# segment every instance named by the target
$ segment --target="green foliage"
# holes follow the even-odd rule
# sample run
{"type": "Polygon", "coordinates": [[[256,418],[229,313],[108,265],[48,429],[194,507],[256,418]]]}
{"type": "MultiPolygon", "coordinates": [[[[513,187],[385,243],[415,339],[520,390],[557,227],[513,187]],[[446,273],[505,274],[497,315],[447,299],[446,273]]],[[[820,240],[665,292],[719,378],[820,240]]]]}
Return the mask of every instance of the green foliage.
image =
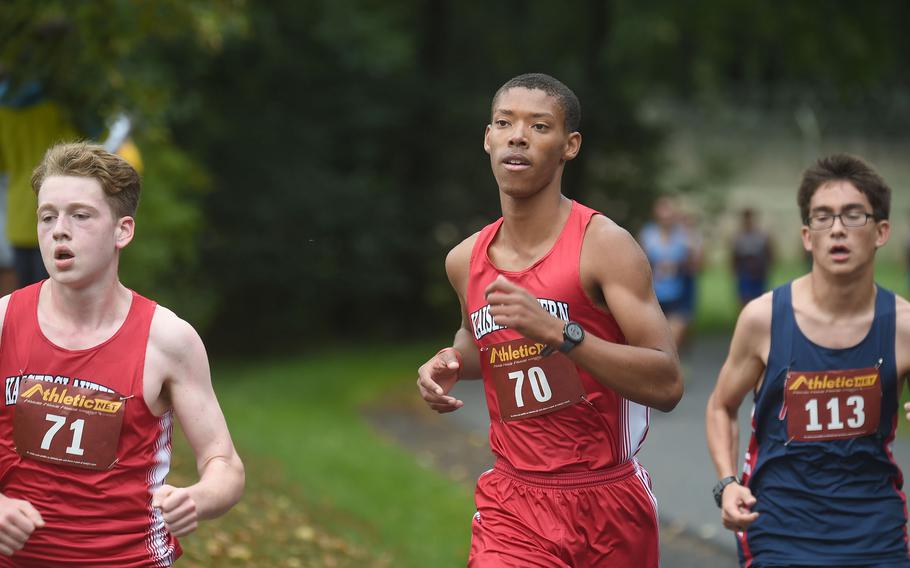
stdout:
{"type": "MultiPolygon", "coordinates": [[[[139,238],[126,268],[129,279],[208,328],[210,338],[225,348],[254,345],[287,348],[315,339],[364,333],[403,336],[454,327],[459,312],[441,267],[446,250],[499,215],[498,194],[480,143],[492,94],[507,78],[529,71],[549,72],[573,88],[582,100],[583,152],[566,169],[563,189],[635,231],[648,212],[654,196],[669,189],[702,193],[729,174],[729,160],[705,160],[704,170],[671,180],[662,144],[671,125],[658,123],[643,103],[664,96],[699,101],[727,98],[761,107],[782,99],[796,103],[866,105],[884,127],[897,131],[906,122],[910,40],[901,27],[910,13],[907,3],[819,1],[781,3],[584,0],[571,8],[544,0],[462,3],[451,0],[277,0],[11,1],[0,4],[0,60],[16,84],[36,79],[82,123],[95,123],[124,108],[136,116],[149,164],[139,238]]],[[[724,203],[718,189],[700,199],[713,216],[724,203]]]]}
{"type": "Polygon", "coordinates": [[[7,78],[14,87],[34,82],[41,84],[43,94],[60,104],[87,138],[102,139],[104,122],[119,112],[128,112],[138,127],[135,136],[145,165],[142,201],[137,221],[137,238],[123,255],[122,277],[125,283],[167,305],[203,329],[211,319],[219,297],[212,284],[201,277],[199,258],[204,216],[200,196],[209,185],[206,169],[172,143],[169,124],[174,118],[199,112],[198,99],[177,90],[179,79],[197,71],[219,51],[226,40],[243,37],[247,25],[243,0],[159,0],[152,2],[127,2],[112,0],[34,2],[15,0],[3,3],[0,12],[0,79],[7,78]]]}
{"type": "Polygon", "coordinates": [[[228,43],[209,69],[197,91],[206,113],[175,122],[177,139],[211,168],[216,190],[206,201],[212,235],[204,252],[205,268],[225,296],[212,335],[221,345],[255,342],[286,346],[303,338],[368,332],[400,335],[454,326],[458,307],[442,272],[443,258],[450,247],[499,215],[498,193],[480,144],[493,92],[509,77],[533,70],[552,72],[580,93],[583,106],[584,157],[569,165],[564,191],[604,209],[621,223],[641,218],[659,188],[661,129],[643,125],[619,83],[600,78],[610,76],[610,33],[600,20],[588,23],[583,14],[564,14],[546,2],[532,2],[519,18],[526,23],[488,31],[489,20],[515,13],[509,7],[457,5],[453,2],[410,1],[390,4],[365,1],[333,3],[310,0],[251,4],[250,35],[246,40],[228,43]],[[544,37],[529,36],[525,30],[538,17],[552,23],[544,37]],[[242,332],[230,323],[240,320],[246,324],[242,332]]]}
{"type": "MultiPolygon", "coordinates": [[[[455,566],[464,563],[470,538],[470,520],[474,510],[469,490],[418,464],[415,457],[377,437],[359,413],[362,405],[401,385],[402,379],[413,375],[417,364],[433,347],[413,344],[345,348],[328,351],[316,357],[214,365],[215,388],[239,451],[250,471],[259,474],[253,481],[253,492],[280,479],[290,488],[286,494],[320,527],[361,549],[369,550],[372,558],[392,558],[391,566],[455,566]],[[270,471],[263,472],[262,463],[275,464],[270,471]]],[[[281,540],[297,527],[266,526],[249,539],[259,566],[286,565],[280,555],[291,551],[281,540]]],[[[271,515],[255,512],[222,522],[222,528],[240,524],[250,531],[271,515]]],[[[200,559],[202,543],[195,544],[193,555],[200,559]]]]}
{"type": "Polygon", "coordinates": [[[243,0],[158,0],[151,2],[127,2],[115,0],[54,0],[37,3],[27,0],[9,0],[0,9],[0,64],[15,85],[35,81],[43,85],[45,92],[68,109],[83,131],[90,133],[97,129],[97,121],[118,111],[126,110],[155,127],[164,127],[166,116],[178,98],[173,89],[178,71],[162,54],[171,49],[181,49],[190,66],[216,53],[227,39],[243,36],[246,26],[243,0]]]}
{"type": "Polygon", "coordinates": [[[182,317],[200,327],[206,327],[217,304],[217,295],[212,293],[213,288],[200,272],[199,243],[204,227],[204,217],[200,207],[202,196],[209,187],[209,181],[205,171],[188,156],[167,141],[141,137],[139,144],[143,150],[145,170],[140,206],[137,215],[136,237],[124,252],[121,259],[121,279],[127,285],[174,310],[182,317]]]}

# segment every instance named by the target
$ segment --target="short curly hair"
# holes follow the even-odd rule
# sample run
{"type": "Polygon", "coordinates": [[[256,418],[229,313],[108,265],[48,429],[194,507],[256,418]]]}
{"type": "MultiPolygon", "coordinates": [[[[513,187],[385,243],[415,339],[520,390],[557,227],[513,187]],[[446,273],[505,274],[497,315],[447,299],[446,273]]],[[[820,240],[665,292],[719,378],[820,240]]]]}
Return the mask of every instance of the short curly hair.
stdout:
{"type": "Polygon", "coordinates": [[[833,154],[819,159],[803,173],[797,196],[801,217],[804,222],[810,216],[809,205],[813,194],[824,185],[837,181],[850,182],[855,188],[866,196],[872,207],[872,214],[876,220],[884,220],[889,218],[890,210],[891,189],[880,175],[867,163],[861,158],[846,154],[833,154]]]}
{"type": "Polygon", "coordinates": [[[47,151],[42,161],[33,172],[31,179],[31,187],[37,196],[46,178],[53,176],[68,176],[92,178],[97,180],[105,193],[106,199],[116,217],[135,216],[138,207],[141,188],[140,176],[134,168],[123,158],[115,154],[108,152],[101,147],[83,142],[57,144],[47,151]]]}

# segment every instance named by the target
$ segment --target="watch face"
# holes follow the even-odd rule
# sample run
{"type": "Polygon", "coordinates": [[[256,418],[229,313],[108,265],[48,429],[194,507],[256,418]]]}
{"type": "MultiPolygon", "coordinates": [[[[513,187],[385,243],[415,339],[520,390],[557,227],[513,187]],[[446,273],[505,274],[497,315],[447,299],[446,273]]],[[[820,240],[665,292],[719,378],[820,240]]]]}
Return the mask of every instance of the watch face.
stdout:
{"type": "Polygon", "coordinates": [[[565,335],[568,340],[575,342],[579,342],[583,339],[584,335],[584,331],[582,327],[578,324],[574,322],[569,322],[565,327],[565,335]]]}

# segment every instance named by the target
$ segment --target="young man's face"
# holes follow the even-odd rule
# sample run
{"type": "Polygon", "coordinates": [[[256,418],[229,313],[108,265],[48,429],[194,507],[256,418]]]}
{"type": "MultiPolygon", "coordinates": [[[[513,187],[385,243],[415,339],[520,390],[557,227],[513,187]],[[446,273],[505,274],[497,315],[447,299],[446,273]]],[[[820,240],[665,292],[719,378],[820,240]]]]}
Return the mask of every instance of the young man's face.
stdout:
{"type": "Polygon", "coordinates": [[[492,170],[501,191],[512,197],[527,197],[535,194],[555,181],[558,184],[564,162],[573,159],[580,149],[581,137],[578,132],[566,132],[564,111],[556,98],[541,90],[518,87],[505,90],[494,103],[491,124],[487,126],[484,139],[484,149],[490,156],[492,170]]]}
{"type": "Polygon", "coordinates": [[[91,284],[94,278],[108,270],[115,269],[118,251],[132,240],[134,224],[132,217],[116,218],[99,182],[93,178],[65,176],[50,176],[43,183],[38,194],[38,233],[39,245],[45,266],[52,279],[69,284],[91,284]]]}
{"type": "MultiPolygon", "coordinates": [[[[887,242],[890,229],[888,220],[877,221],[870,216],[862,226],[845,226],[842,217],[833,219],[833,225],[826,229],[812,229],[804,224],[802,228],[802,238],[805,249],[812,254],[814,263],[823,270],[835,274],[849,274],[873,261],[876,249],[887,242]]],[[[862,214],[872,214],[872,207],[867,197],[850,183],[845,181],[835,181],[826,184],[817,189],[809,201],[809,217],[830,217],[834,215],[850,215],[856,219],[860,219],[862,214]]]]}

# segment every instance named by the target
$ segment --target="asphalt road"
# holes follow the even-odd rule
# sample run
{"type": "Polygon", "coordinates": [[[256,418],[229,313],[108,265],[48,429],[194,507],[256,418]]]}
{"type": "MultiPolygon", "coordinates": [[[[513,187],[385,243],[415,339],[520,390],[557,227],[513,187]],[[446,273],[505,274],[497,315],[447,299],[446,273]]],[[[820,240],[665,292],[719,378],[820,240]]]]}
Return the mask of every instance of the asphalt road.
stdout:
{"type": "MultiPolygon", "coordinates": [[[[686,394],[672,413],[652,412],[648,437],[638,457],[650,474],[658,500],[661,524],[662,567],[667,568],[698,568],[737,566],[734,535],[722,527],[711,493],[716,477],[706,446],[704,428],[704,414],[706,403],[728,349],[729,336],[711,336],[696,339],[682,357],[686,394]]],[[[465,407],[445,418],[473,436],[486,436],[489,421],[480,381],[465,381],[456,385],[454,395],[465,401],[465,407]]],[[[740,463],[750,435],[749,404],[744,404],[740,411],[740,463]]],[[[898,438],[894,445],[895,458],[906,473],[910,470],[910,441],[898,438]]]]}

